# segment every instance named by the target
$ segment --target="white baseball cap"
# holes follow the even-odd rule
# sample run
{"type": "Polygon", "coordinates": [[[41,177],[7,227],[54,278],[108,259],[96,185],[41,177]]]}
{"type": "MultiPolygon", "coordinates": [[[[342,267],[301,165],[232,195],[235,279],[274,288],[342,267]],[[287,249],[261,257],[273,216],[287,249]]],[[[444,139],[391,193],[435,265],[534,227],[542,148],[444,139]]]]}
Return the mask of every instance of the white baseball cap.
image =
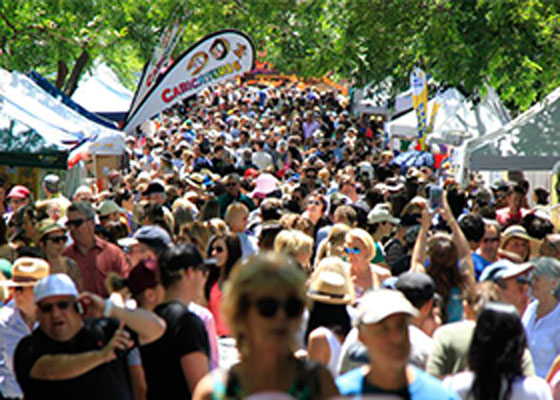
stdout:
{"type": "Polygon", "coordinates": [[[78,291],[72,279],[68,275],[61,273],[53,274],[41,279],[34,289],[34,296],[35,304],[48,297],[55,296],[71,296],[75,298],[78,297],[78,291]]]}
{"type": "Polygon", "coordinates": [[[406,298],[400,291],[388,289],[379,289],[367,293],[360,299],[360,303],[357,309],[358,313],[356,321],[358,325],[363,324],[375,324],[392,315],[403,313],[414,317],[418,316],[418,311],[406,298]]]}

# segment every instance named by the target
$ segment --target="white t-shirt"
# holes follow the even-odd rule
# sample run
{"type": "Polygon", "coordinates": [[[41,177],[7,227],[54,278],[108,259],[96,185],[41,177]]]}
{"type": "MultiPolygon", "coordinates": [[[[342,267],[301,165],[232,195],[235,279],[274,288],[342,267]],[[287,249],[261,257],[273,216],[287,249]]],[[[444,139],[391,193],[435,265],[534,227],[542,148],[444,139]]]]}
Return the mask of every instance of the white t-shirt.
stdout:
{"type": "MultiPolygon", "coordinates": [[[[507,400],[553,400],[550,388],[545,380],[537,376],[525,377],[520,376],[514,379],[512,386],[511,395],[507,400]]],[[[443,382],[443,386],[458,393],[462,400],[472,399],[472,395],[469,395],[474,379],[474,373],[467,371],[445,378],[443,382]]],[[[506,387],[506,379],[502,380],[502,394],[506,387]]]]}

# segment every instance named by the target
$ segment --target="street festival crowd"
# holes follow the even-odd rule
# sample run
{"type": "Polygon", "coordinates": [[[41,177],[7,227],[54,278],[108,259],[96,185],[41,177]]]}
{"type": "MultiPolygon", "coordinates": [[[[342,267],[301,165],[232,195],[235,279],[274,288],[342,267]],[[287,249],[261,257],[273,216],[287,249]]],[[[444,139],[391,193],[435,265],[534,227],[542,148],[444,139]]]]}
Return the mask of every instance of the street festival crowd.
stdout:
{"type": "Polygon", "coordinates": [[[62,179],[51,173],[42,178],[42,195],[33,197],[29,187],[2,179],[0,191],[0,266],[2,272],[0,322],[0,397],[8,399],[318,399],[375,395],[412,399],[560,399],[560,241],[547,189],[532,188],[521,172],[489,183],[472,173],[469,184],[461,186],[443,165],[406,166],[394,161],[398,151],[390,148],[376,118],[352,116],[346,96],[293,86],[267,87],[228,83],[205,91],[142,126],[136,135],[127,136],[124,168],[108,172],[108,187],[101,190],[87,180],[66,199],[62,179]]]}

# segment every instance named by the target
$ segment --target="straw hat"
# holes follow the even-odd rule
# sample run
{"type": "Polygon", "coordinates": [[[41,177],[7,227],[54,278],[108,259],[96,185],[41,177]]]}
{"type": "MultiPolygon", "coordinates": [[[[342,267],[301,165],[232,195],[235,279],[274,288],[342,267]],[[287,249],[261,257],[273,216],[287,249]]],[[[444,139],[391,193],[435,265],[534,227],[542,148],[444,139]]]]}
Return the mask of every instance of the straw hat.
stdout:
{"type": "Polygon", "coordinates": [[[345,264],[340,260],[336,258],[337,262],[333,261],[334,256],[323,259],[312,276],[307,295],[312,300],[328,304],[348,304],[354,301],[354,295],[353,286],[348,273],[345,270],[345,264]]]}
{"type": "Polygon", "coordinates": [[[50,267],[48,263],[43,259],[30,257],[20,257],[14,263],[12,269],[12,279],[0,282],[0,286],[14,287],[29,286],[35,286],[39,281],[41,279],[49,275],[50,267]]]}
{"type": "Polygon", "coordinates": [[[52,219],[47,218],[42,220],[38,223],[36,231],[37,231],[37,240],[38,242],[46,235],[53,232],[60,231],[66,232],[65,228],[58,224],[52,219]]]}

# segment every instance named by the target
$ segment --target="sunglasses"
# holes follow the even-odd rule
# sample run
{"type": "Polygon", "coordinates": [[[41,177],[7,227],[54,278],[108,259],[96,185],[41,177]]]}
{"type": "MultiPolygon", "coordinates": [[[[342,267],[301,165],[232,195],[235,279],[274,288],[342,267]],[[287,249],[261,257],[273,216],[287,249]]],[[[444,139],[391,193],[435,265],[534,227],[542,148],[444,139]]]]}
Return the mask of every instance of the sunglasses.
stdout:
{"type": "Polygon", "coordinates": [[[80,218],[78,219],[72,220],[68,220],[66,223],[66,227],[69,228],[75,227],[76,228],[80,227],[86,220],[87,219],[80,218]]]}
{"type": "Polygon", "coordinates": [[[495,237],[491,238],[487,238],[483,239],[484,244],[485,243],[489,243],[498,242],[499,240],[499,238],[498,237],[495,237]]]}
{"type": "Polygon", "coordinates": [[[221,246],[216,246],[212,248],[212,251],[216,251],[218,253],[222,253],[224,250],[225,249],[221,246]]]}
{"type": "Polygon", "coordinates": [[[54,303],[38,304],[38,307],[41,312],[45,314],[52,312],[55,306],[56,307],[62,311],[67,310],[72,303],[73,305],[73,301],[61,301],[54,303]]]}
{"type": "Polygon", "coordinates": [[[357,255],[361,253],[361,249],[360,249],[356,247],[351,248],[349,247],[345,247],[344,249],[345,253],[349,254],[353,254],[357,255]]]}
{"type": "Polygon", "coordinates": [[[524,285],[530,285],[531,283],[531,279],[525,276],[520,276],[515,279],[515,281],[518,283],[524,285]]]}
{"type": "Polygon", "coordinates": [[[46,240],[51,241],[55,243],[62,243],[66,242],[67,239],[65,235],[64,237],[63,235],[61,236],[57,236],[47,237],[46,240]]]}
{"type": "Polygon", "coordinates": [[[262,317],[269,318],[273,318],[277,313],[280,308],[283,308],[287,318],[293,319],[301,315],[303,311],[304,305],[303,301],[294,296],[289,296],[285,301],[272,297],[263,297],[256,300],[254,302],[258,312],[262,317]]]}

